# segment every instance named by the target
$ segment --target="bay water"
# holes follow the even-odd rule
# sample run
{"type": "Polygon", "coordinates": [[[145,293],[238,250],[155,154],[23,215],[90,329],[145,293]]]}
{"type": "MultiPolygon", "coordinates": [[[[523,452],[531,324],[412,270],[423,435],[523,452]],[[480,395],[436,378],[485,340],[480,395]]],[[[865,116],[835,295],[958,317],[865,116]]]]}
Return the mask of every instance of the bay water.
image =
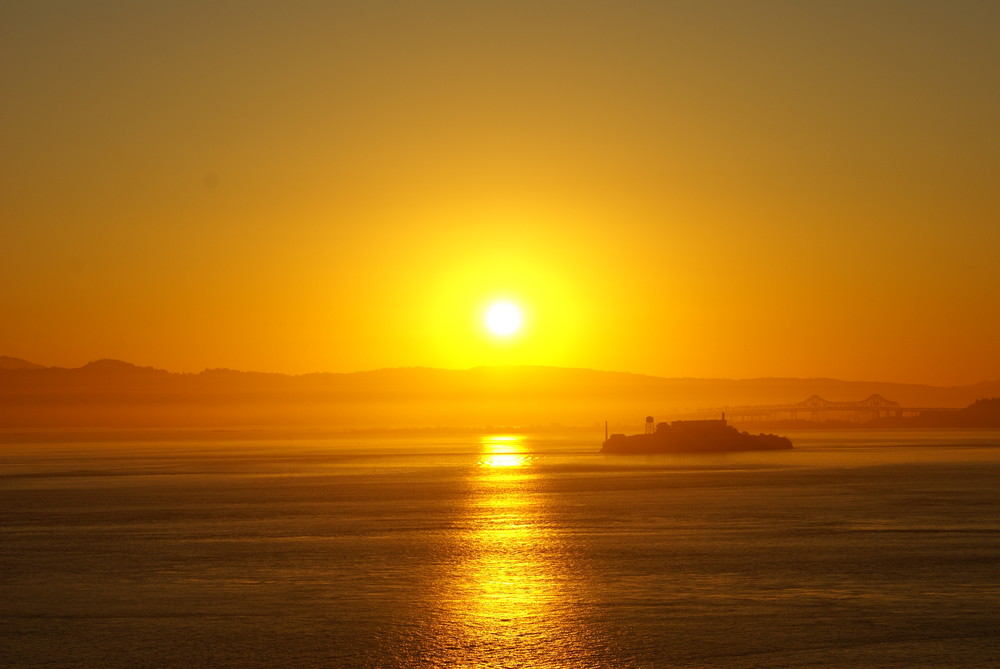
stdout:
{"type": "Polygon", "coordinates": [[[122,435],[4,434],[0,446],[0,665],[16,667],[628,667],[1000,667],[1000,431],[952,430],[789,432],[794,451],[699,455],[612,456],[598,453],[603,434],[502,431],[486,434],[278,434],[122,435]]]}

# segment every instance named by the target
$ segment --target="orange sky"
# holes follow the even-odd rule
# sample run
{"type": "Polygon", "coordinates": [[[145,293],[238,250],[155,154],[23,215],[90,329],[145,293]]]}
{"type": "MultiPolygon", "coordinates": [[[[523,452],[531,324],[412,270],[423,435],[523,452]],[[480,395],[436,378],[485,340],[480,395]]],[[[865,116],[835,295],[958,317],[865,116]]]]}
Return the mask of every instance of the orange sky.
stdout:
{"type": "Polygon", "coordinates": [[[65,367],[107,356],[182,372],[218,367],[298,373],[403,366],[465,367],[507,363],[541,364],[699,377],[814,376],[953,384],[1000,378],[998,251],[1000,247],[1000,4],[989,2],[343,2],[80,2],[6,3],[0,9],[0,323],[0,353],[65,367]],[[486,334],[480,313],[498,297],[521,304],[526,327],[510,340],[486,334]]]}

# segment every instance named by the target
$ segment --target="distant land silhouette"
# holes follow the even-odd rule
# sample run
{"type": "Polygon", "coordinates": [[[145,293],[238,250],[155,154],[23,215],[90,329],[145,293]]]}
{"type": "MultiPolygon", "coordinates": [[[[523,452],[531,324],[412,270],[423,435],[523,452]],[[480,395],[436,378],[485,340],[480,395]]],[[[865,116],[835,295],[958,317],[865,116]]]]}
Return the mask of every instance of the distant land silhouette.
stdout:
{"type": "Polygon", "coordinates": [[[873,426],[886,427],[1000,427],[1000,398],[981,398],[969,406],[956,411],[924,412],[919,415],[906,417],[884,417],[872,422],[873,426]]]}
{"type": "MultiPolygon", "coordinates": [[[[657,423],[654,430],[647,429],[644,433],[631,435],[613,434],[603,442],[601,453],[616,454],[689,453],[710,453],[767,450],[784,450],[793,448],[791,441],[784,437],[771,434],[751,434],[745,431],[740,432],[723,419],[683,420],[657,423]]],[[[647,417],[646,426],[652,426],[652,417],[647,417]]]]}
{"type": "MultiPolygon", "coordinates": [[[[526,366],[482,367],[465,370],[402,368],[350,373],[281,374],[211,369],[196,374],[175,373],[116,360],[98,360],[77,368],[46,367],[15,358],[0,357],[0,427],[205,427],[286,426],[379,427],[603,425],[604,419],[624,428],[637,427],[649,412],[664,418],[713,407],[796,402],[816,393],[831,399],[858,399],[878,392],[908,406],[961,408],[983,398],[1000,396],[1000,381],[953,387],[821,379],[768,378],[739,380],[650,377],[646,375],[567,368],[526,366]]],[[[980,426],[994,419],[993,404],[985,403],[967,411],[922,418],[930,426],[962,419],[980,426]]]]}
{"type": "Polygon", "coordinates": [[[22,359],[6,356],[0,356],[0,370],[29,369],[44,369],[45,367],[22,359]]]}

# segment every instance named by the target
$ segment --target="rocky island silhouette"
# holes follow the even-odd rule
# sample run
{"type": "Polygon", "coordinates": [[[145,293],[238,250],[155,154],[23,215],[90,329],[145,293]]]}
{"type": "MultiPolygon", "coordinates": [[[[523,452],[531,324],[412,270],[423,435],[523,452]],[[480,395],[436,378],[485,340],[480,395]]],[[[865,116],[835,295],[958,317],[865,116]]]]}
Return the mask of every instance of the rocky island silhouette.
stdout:
{"type": "Polygon", "coordinates": [[[654,430],[652,417],[646,417],[646,433],[633,435],[613,434],[605,439],[600,452],[616,454],[677,453],[708,453],[719,452],[792,449],[793,445],[788,438],[770,434],[753,434],[739,431],[728,424],[723,413],[722,419],[710,420],[680,420],[657,423],[654,430]]]}

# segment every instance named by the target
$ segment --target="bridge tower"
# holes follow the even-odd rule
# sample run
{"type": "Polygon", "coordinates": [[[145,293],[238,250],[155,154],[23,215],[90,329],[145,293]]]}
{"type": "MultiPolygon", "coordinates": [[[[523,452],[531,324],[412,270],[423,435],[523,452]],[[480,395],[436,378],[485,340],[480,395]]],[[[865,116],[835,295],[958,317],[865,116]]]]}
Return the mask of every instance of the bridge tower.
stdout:
{"type": "Polygon", "coordinates": [[[645,423],[644,434],[652,434],[655,432],[654,419],[652,416],[647,416],[645,419],[645,423]]]}

